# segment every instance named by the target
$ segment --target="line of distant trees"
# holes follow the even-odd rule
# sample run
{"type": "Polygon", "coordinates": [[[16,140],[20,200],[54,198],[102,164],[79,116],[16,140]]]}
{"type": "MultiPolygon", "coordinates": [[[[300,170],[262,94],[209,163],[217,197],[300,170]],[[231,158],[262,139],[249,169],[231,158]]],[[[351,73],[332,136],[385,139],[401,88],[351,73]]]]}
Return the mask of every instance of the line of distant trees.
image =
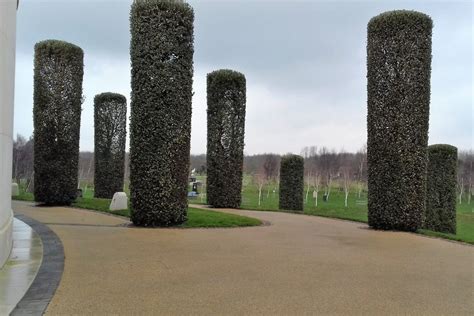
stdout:
{"type": "MultiPolygon", "coordinates": [[[[367,149],[365,145],[354,153],[329,149],[325,147],[310,146],[302,148],[301,153],[305,161],[305,199],[307,200],[313,191],[321,192],[329,199],[336,182],[347,196],[351,190],[356,192],[359,196],[367,189],[367,149]]],[[[244,160],[244,173],[252,176],[253,180],[261,190],[266,186],[269,192],[272,186],[276,189],[278,184],[281,155],[269,153],[254,155],[245,155],[244,160]]],[[[17,135],[13,145],[13,172],[12,177],[15,182],[26,184],[26,187],[31,187],[33,178],[33,157],[34,153],[33,136],[28,139],[21,135],[17,135]]],[[[470,204],[474,189],[474,150],[460,150],[458,156],[458,168],[457,191],[458,204],[464,201],[470,204]]],[[[94,174],[94,152],[80,152],[78,176],[80,186],[92,186],[94,174]]],[[[206,175],[206,154],[190,155],[190,169],[199,175],[206,175]]],[[[128,183],[130,173],[129,164],[129,153],[125,154],[125,178],[128,183]]]]}

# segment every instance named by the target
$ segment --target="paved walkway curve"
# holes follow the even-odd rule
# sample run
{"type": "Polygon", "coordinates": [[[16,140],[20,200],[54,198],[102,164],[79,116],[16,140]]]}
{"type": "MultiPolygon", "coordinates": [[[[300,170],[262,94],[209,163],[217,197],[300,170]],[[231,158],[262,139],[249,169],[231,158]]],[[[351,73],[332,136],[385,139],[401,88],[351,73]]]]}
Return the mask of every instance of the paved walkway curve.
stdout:
{"type": "Polygon", "coordinates": [[[49,315],[95,314],[148,315],[197,314],[201,315],[258,314],[274,315],[351,314],[473,315],[474,311],[474,247],[458,243],[399,232],[382,232],[370,230],[363,224],[316,217],[273,212],[257,212],[238,210],[228,210],[233,213],[248,215],[271,222],[270,226],[230,229],[148,229],[126,228],[122,219],[82,210],[63,208],[42,208],[15,202],[13,210],[45,223],[59,236],[64,246],[66,260],[62,280],[47,310],[49,315]]]}

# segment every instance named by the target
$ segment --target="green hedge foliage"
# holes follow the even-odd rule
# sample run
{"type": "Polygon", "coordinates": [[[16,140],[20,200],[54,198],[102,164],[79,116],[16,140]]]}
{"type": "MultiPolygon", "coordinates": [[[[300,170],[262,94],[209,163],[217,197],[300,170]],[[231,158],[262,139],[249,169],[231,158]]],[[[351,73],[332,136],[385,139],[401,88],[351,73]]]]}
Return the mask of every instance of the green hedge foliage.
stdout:
{"type": "Polygon", "coordinates": [[[207,203],[215,207],[230,208],[239,208],[241,201],[241,197],[243,170],[243,157],[245,126],[246,100],[246,80],[244,75],[238,72],[230,70],[219,70],[208,74],[207,79],[207,100],[208,106],[207,117],[208,127],[207,150],[207,203]]]}
{"type": "Polygon", "coordinates": [[[428,146],[427,189],[426,208],[424,228],[440,232],[456,234],[456,196],[457,174],[457,148],[450,145],[439,144],[428,146]]]}
{"type": "Polygon", "coordinates": [[[304,180],[304,158],[298,155],[288,155],[281,158],[280,169],[279,209],[286,210],[303,211],[304,180]]]}
{"type": "Polygon", "coordinates": [[[430,92],[432,20],[427,15],[412,11],[391,11],[372,18],[368,25],[367,61],[368,75],[368,193],[368,218],[370,226],[377,229],[393,229],[411,231],[421,228],[425,210],[427,151],[430,92]]]}
{"type": "Polygon", "coordinates": [[[34,174],[34,191],[35,201],[51,205],[69,205],[75,200],[78,183],[78,166],[83,74],[83,52],[80,47],[66,42],[54,40],[41,41],[35,45],[34,70],[34,174]]]}
{"type": "Polygon", "coordinates": [[[123,95],[107,92],[95,96],[94,100],[95,144],[94,159],[95,163],[94,184],[94,197],[101,198],[111,199],[115,192],[122,192],[124,183],[125,152],[126,134],[126,116],[127,108],[126,99],[123,95]]]}
{"type": "Polygon", "coordinates": [[[134,224],[140,226],[168,226],[183,223],[187,218],[187,193],[189,166],[191,122],[191,111],[193,72],[193,28],[194,14],[192,9],[188,4],[174,1],[145,0],[133,2],[131,9],[131,71],[132,79],[130,141],[130,166],[131,218],[134,224]]]}

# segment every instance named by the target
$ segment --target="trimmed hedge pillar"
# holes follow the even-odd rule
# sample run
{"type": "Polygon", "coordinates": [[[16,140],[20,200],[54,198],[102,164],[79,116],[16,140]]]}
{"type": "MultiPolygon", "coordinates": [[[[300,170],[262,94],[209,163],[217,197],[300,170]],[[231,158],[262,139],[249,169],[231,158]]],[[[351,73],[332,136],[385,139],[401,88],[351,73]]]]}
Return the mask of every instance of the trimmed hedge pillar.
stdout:
{"type": "Polygon", "coordinates": [[[371,227],[378,229],[392,229],[415,231],[422,226],[425,209],[426,191],[426,175],[430,88],[432,20],[427,15],[413,11],[391,11],[372,18],[368,24],[367,63],[368,95],[368,220],[371,227]]]}
{"type": "Polygon", "coordinates": [[[193,78],[193,28],[194,14],[191,6],[180,1],[138,0],[133,2],[131,9],[131,84],[132,88],[130,136],[130,165],[131,219],[136,226],[168,226],[183,223],[187,218],[187,194],[190,147],[192,86],[193,78]]]}
{"type": "Polygon", "coordinates": [[[304,180],[304,158],[298,155],[288,155],[281,158],[280,171],[279,205],[279,209],[286,210],[303,211],[304,180]]]}
{"type": "Polygon", "coordinates": [[[51,205],[70,205],[76,197],[78,182],[78,166],[83,74],[83,52],[80,47],[63,41],[48,40],[40,42],[35,45],[34,75],[34,175],[34,191],[35,201],[51,205]]]}
{"type": "Polygon", "coordinates": [[[246,80],[244,75],[238,72],[230,70],[218,70],[207,75],[207,98],[208,108],[207,115],[208,127],[207,150],[207,203],[215,207],[230,208],[239,208],[241,201],[243,167],[246,102],[246,80]]]}
{"type": "Polygon", "coordinates": [[[94,184],[94,197],[101,198],[111,199],[115,192],[122,192],[124,183],[125,152],[126,134],[126,114],[127,108],[126,99],[123,95],[107,92],[95,96],[94,101],[95,143],[94,159],[95,163],[94,184]]]}
{"type": "Polygon", "coordinates": [[[431,230],[440,232],[456,234],[456,195],[457,173],[457,148],[450,145],[439,144],[428,146],[427,191],[426,208],[424,228],[431,230]]]}

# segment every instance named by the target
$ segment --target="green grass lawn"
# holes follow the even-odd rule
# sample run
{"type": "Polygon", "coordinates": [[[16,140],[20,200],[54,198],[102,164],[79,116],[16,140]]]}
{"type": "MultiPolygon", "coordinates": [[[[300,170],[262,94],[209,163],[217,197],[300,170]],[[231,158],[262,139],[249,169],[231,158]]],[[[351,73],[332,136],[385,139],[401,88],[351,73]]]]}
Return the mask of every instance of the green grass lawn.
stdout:
{"type": "MultiPolygon", "coordinates": [[[[350,192],[348,199],[348,207],[344,207],[344,193],[334,186],[331,191],[328,202],[323,201],[323,189],[318,196],[318,207],[315,206],[315,199],[312,198],[312,191],[309,192],[308,200],[304,207],[304,214],[349,220],[367,223],[367,192],[363,192],[360,199],[355,189],[350,192]]],[[[250,177],[246,176],[244,180],[241,209],[268,211],[282,211],[278,209],[278,189],[275,184],[267,186],[263,189],[261,204],[258,204],[258,189],[256,185],[252,183],[250,177]]],[[[472,206],[463,201],[457,208],[457,235],[440,233],[427,230],[419,230],[419,233],[426,235],[461,241],[474,244],[474,212],[472,206]]],[[[184,227],[197,227],[196,225],[200,225],[199,227],[215,227],[216,223],[220,223],[221,227],[233,227],[238,226],[229,218],[229,226],[224,225],[215,213],[222,214],[217,212],[200,210],[190,208],[188,222],[184,227]],[[195,224],[202,223],[202,216],[208,216],[207,222],[209,226],[204,226],[207,224],[195,224]],[[206,214],[203,212],[214,212],[211,214],[206,214]]],[[[91,209],[108,212],[108,207],[111,200],[93,199],[93,190],[89,189],[84,192],[85,197],[77,200],[73,205],[75,207],[91,209]]],[[[189,203],[194,204],[205,204],[207,199],[198,197],[189,199],[189,203]]],[[[32,194],[22,193],[21,196],[14,198],[20,200],[33,200],[32,194]]],[[[129,216],[128,210],[114,212],[119,215],[129,216]]],[[[243,226],[250,226],[242,218],[243,226]]],[[[198,177],[199,180],[205,182],[205,178],[198,177]]]]}
{"type": "MultiPolygon", "coordinates": [[[[177,226],[184,228],[201,228],[238,227],[257,226],[263,223],[259,220],[254,218],[221,212],[194,208],[188,208],[188,219],[184,224],[177,226]]],[[[78,198],[72,205],[74,207],[98,211],[121,216],[130,217],[130,213],[129,209],[114,211],[110,211],[109,207],[111,200],[107,199],[97,199],[90,197],[86,197],[82,198],[78,198]]],[[[19,196],[14,198],[15,200],[32,201],[34,200],[32,193],[23,193],[19,196]]]]}
{"type": "MultiPolygon", "coordinates": [[[[315,200],[312,196],[312,189],[308,195],[308,201],[304,205],[304,214],[355,221],[360,222],[367,223],[368,219],[367,214],[367,191],[362,192],[360,199],[355,188],[350,193],[348,199],[348,208],[344,204],[344,193],[336,187],[332,188],[327,202],[323,202],[323,189],[319,192],[318,199],[318,207],[315,206],[315,200]]],[[[249,177],[244,177],[244,184],[242,194],[242,200],[241,209],[269,211],[282,211],[278,209],[278,189],[276,184],[266,186],[263,190],[261,204],[258,206],[258,187],[252,183],[249,177]]],[[[434,232],[427,230],[419,230],[418,232],[425,235],[438,237],[470,243],[474,245],[474,213],[472,206],[465,201],[457,206],[457,235],[434,232]]],[[[206,204],[205,198],[202,202],[200,197],[188,200],[193,204],[206,204]]],[[[200,179],[202,182],[206,179],[200,179]]],[[[306,194],[306,187],[304,193],[306,194]]]]}

